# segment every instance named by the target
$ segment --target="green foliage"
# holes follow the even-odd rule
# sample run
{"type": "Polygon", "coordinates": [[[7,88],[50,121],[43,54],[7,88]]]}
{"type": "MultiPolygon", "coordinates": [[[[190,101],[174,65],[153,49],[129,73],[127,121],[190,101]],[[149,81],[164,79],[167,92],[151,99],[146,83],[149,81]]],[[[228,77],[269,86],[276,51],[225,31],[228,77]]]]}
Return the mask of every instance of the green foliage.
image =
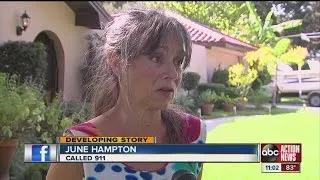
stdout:
{"type": "Polygon", "coordinates": [[[186,1],[176,2],[170,1],[168,2],[147,2],[146,5],[157,8],[168,9],[175,11],[189,18],[200,22],[218,30],[231,36],[256,45],[274,45],[277,39],[276,32],[281,33],[283,30],[296,28],[302,24],[302,19],[287,21],[279,24],[273,25],[273,14],[270,8],[265,18],[262,21],[253,2],[246,1],[246,2],[241,1],[237,2],[227,1],[204,2],[186,1]]]}
{"type": "Polygon", "coordinates": [[[273,21],[272,19],[273,13],[270,9],[265,18],[263,22],[257,12],[257,10],[255,7],[254,2],[246,1],[245,4],[249,12],[248,20],[249,20],[245,26],[247,28],[243,28],[245,32],[243,33],[243,37],[249,39],[251,43],[258,45],[267,46],[274,46],[276,43],[278,39],[275,32],[280,33],[284,30],[288,29],[292,29],[298,27],[302,25],[302,20],[300,19],[287,21],[279,24],[273,25],[273,21]]]}
{"type": "Polygon", "coordinates": [[[217,98],[219,102],[219,103],[226,104],[233,104],[237,102],[237,98],[231,98],[230,96],[226,95],[224,94],[226,93],[222,93],[222,94],[217,97],[217,98]]]}
{"type": "Polygon", "coordinates": [[[45,105],[42,99],[42,96],[40,92],[37,88],[31,86],[27,86],[27,84],[19,84],[17,76],[14,75],[10,76],[0,72],[0,122],[1,126],[0,133],[0,137],[9,138],[16,138],[20,137],[23,133],[38,127],[34,125],[43,121],[44,119],[43,113],[45,109],[45,105]]]}
{"type": "Polygon", "coordinates": [[[181,94],[179,94],[174,98],[173,103],[182,107],[188,112],[193,112],[194,114],[195,108],[195,102],[193,98],[189,96],[181,94]]]}
{"type": "Polygon", "coordinates": [[[262,87],[262,83],[261,79],[257,78],[252,84],[252,88],[253,90],[257,90],[261,88],[262,87]]]}
{"type": "Polygon", "coordinates": [[[211,104],[215,103],[215,102],[217,98],[217,96],[215,92],[211,90],[208,89],[208,90],[201,92],[198,98],[199,103],[202,104],[211,104]]]}
{"type": "Polygon", "coordinates": [[[9,41],[0,45],[0,71],[11,75],[15,74],[15,75],[19,76],[21,82],[32,80],[37,84],[41,86],[46,86],[46,72],[47,66],[45,46],[41,43],[37,42],[13,41],[9,41]]]}
{"type": "Polygon", "coordinates": [[[212,83],[216,83],[225,84],[223,85],[227,86],[229,85],[228,83],[228,79],[229,73],[227,69],[220,69],[220,67],[214,71],[212,78],[212,83]]]}
{"type": "Polygon", "coordinates": [[[81,123],[88,120],[91,117],[92,113],[92,109],[91,104],[82,102],[83,101],[70,101],[66,102],[63,102],[61,106],[61,107],[63,110],[65,116],[73,119],[73,122],[77,124],[77,123],[81,123]]]}
{"type": "Polygon", "coordinates": [[[296,64],[303,65],[306,57],[308,53],[306,48],[299,47],[291,48],[290,46],[290,42],[292,42],[288,39],[284,38],[284,39],[279,40],[274,47],[275,48],[267,47],[262,47],[255,51],[251,51],[246,53],[245,59],[246,59],[248,63],[250,68],[259,71],[266,69],[270,75],[274,75],[275,74],[277,65],[281,62],[288,64],[296,64]]]}
{"type": "Polygon", "coordinates": [[[261,108],[261,105],[268,103],[271,97],[267,94],[265,89],[261,88],[257,90],[251,90],[248,94],[248,101],[255,105],[257,108],[261,108]]]}
{"type": "Polygon", "coordinates": [[[273,49],[273,54],[275,57],[279,57],[286,52],[287,52],[290,46],[291,41],[290,40],[290,39],[285,38],[280,40],[276,43],[276,44],[273,49]]]}
{"type": "Polygon", "coordinates": [[[303,66],[305,62],[305,58],[307,57],[308,53],[307,49],[300,46],[297,46],[297,47],[289,49],[289,51],[281,55],[280,59],[284,62],[288,64],[297,64],[299,66],[303,66]]]}
{"type": "Polygon", "coordinates": [[[62,108],[62,102],[60,97],[55,97],[49,107],[48,105],[44,114],[45,118],[45,121],[40,121],[37,125],[36,131],[39,136],[43,142],[48,143],[54,143],[56,137],[61,136],[65,128],[70,126],[74,124],[74,119],[71,118],[73,117],[66,117],[62,108]]]}
{"type": "Polygon", "coordinates": [[[179,12],[181,14],[191,19],[198,21],[211,27],[212,28],[216,28],[223,32],[227,34],[233,35],[237,35],[239,33],[239,29],[236,26],[244,21],[246,16],[245,15],[244,8],[240,8],[242,3],[238,2],[224,1],[225,2],[213,1],[203,1],[199,2],[191,1],[179,1],[181,2],[173,1],[168,1],[166,2],[146,2],[146,5],[159,9],[159,8],[164,9],[168,9],[179,12]]]}
{"type": "Polygon", "coordinates": [[[198,84],[199,84],[200,76],[198,73],[194,72],[187,72],[183,73],[181,85],[183,89],[189,91],[194,89],[197,88],[198,84]]]}
{"type": "Polygon", "coordinates": [[[238,89],[241,95],[241,97],[245,97],[247,94],[250,88],[253,81],[257,78],[258,74],[256,70],[254,69],[250,69],[246,70],[245,67],[241,64],[238,63],[230,67],[229,68],[229,83],[234,86],[238,89]]]}
{"type": "Polygon", "coordinates": [[[224,94],[227,95],[232,98],[237,98],[241,96],[240,92],[241,93],[236,87],[226,87],[224,91],[224,94]]]}
{"type": "Polygon", "coordinates": [[[268,72],[266,68],[262,69],[264,70],[258,71],[258,79],[260,79],[260,80],[262,84],[262,85],[266,85],[270,83],[272,80],[271,81],[271,76],[268,72]]]}
{"type": "Polygon", "coordinates": [[[264,85],[266,85],[270,83],[271,81],[272,83],[271,76],[268,72],[266,68],[262,69],[264,70],[258,71],[258,77],[252,84],[252,89],[256,90],[261,88],[264,85]]]}
{"type": "Polygon", "coordinates": [[[208,90],[214,91],[217,95],[219,95],[223,92],[225,91],[225,85],[217,83],[201,83],[200,85],[199,83],[198,90],[200,94],[202,92],[208,90]]]}
{"type": "MultiPolygon", "coordinates": [[[[50,163],[24,163],[24,144],[22,143],[21,142],[17,148],[10,170],[10,176],[15,180],[45,180],[50,163]]],[[[34,141],[35,137],[29,137],[27,138],[23,138],[23,142],[28,143],[40,143],[42,142],[36,141],[34,141]]]]}

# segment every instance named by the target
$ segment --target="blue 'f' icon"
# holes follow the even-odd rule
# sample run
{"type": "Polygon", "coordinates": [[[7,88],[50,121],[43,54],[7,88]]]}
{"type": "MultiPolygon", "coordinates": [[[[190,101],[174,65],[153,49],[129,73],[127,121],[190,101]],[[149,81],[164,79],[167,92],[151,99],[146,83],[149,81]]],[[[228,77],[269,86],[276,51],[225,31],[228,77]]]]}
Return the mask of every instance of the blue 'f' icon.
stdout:
{"type": "Polygon", "coordinates": [[[48,145],[32,145],[32,161],[35,162],[45,162],[50,161],[50,149],[48,145]]]}

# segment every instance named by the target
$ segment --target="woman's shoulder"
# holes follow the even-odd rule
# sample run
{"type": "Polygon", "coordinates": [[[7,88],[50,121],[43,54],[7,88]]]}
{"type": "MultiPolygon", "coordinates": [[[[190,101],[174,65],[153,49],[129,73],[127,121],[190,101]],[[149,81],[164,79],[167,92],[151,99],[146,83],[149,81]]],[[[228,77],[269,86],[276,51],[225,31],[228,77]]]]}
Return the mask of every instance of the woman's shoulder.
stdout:
{"type": "Polygon", "coordinates": [[[188,138],[188,143],[201,143],[199,144],[205,143],[206,139],[207,131],[205,122],[198,117],[190,114],[185,113],[185,114],[183,115],[184,133],[188,138]]]}
{"type": "Polygon", "coordinates": [[[66,128],[63,134],[65,136],[98,136],[99,134],[97,129],[91,122],[87,121],[88,122],[85,122],[71,126],[71,127],[66,128]]]}

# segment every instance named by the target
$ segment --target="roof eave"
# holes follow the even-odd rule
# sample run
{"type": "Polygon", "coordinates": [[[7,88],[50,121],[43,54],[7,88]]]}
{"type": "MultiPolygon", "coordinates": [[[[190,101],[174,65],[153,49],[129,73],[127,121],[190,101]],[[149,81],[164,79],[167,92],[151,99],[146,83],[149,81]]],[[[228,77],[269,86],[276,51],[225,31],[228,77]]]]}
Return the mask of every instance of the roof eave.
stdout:
{"type": "Polygon", "coordinates": [[[242,46],[240,45],[227,42],[205,42],[197,41],[193,41],[193,43],[199,45],[204,46],[204,47],[209,49],[214,46],[221,47],[228,49],[237,51],[242,52],[246,52],[258,49],[254,47],[251,47],[253,48],[242,46]]]}
{"type": "Polygon", "coordinates": [[[112,19],[110,15],[108,14],[104,8],[102,3],[97,1],[86,1],[88,2],[82,1],[65,1],[65,2],[74,12],[76,16],[75,19],[75,25],[78,26],[83,26],[92,29],[101,29],[103,28],[103,24],[108,22],[112,19]]]}

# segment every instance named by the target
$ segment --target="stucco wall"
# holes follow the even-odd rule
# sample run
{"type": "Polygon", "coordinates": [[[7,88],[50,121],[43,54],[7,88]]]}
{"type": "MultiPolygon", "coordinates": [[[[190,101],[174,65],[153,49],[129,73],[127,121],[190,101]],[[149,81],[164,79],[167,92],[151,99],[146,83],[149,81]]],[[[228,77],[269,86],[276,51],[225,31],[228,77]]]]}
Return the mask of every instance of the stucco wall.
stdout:
{"type": "Polygon", "coordinates": [[[63,85],[61,85],[63,90],[64,99],[67,100],[75,99],[79,97],[81,91],[80,86],[80,78],[79,65],[83,58],[84,53],[87,51],[87,41],[84,39],[90,30],[84,27],[79,26],[75,26],[75,14],[63,1],[51,2],[43,2],[39,1],[35,2],[5,2],[0,2],[0,43],[10,40],[14,41],[18,40],[33,41],[39,33],[46,30],[47,31],[53,32],[60,41],[62,46],[62,52],[60,52],[58,67],[64,67],[63,85]],[[20,24],[20,16],[24,13],[25,9],[30,17],[30,25],[26,31],[20,36],[16,36],[16,26],[20,24]]]}
{"type": "Polygon", "coordinates": [[[188,71],[195,72],[199,73],[201,77],[200,82],[200,83],[207,82],[207,50],[205,47],[198,45],[193,44],[192,46],[192,50],[191,61],[190,66],[185,70],[188,71]]]}
{"type": "Polygon", "coordinates": [[[237,60],[242,60],[242,57],[245,55],[241,52],[235,51],[224,48],[218,47],[212,47],[212,48],[207,50],[207,62],[208,66],[206,67],[207,69],[207,75],[208,81],[211,81],[212,76],[216,68],[217,70],[219,66],[219,64],[221,69],[226,69],[230,66],[237,63],[239,61],[237,60]]]}

